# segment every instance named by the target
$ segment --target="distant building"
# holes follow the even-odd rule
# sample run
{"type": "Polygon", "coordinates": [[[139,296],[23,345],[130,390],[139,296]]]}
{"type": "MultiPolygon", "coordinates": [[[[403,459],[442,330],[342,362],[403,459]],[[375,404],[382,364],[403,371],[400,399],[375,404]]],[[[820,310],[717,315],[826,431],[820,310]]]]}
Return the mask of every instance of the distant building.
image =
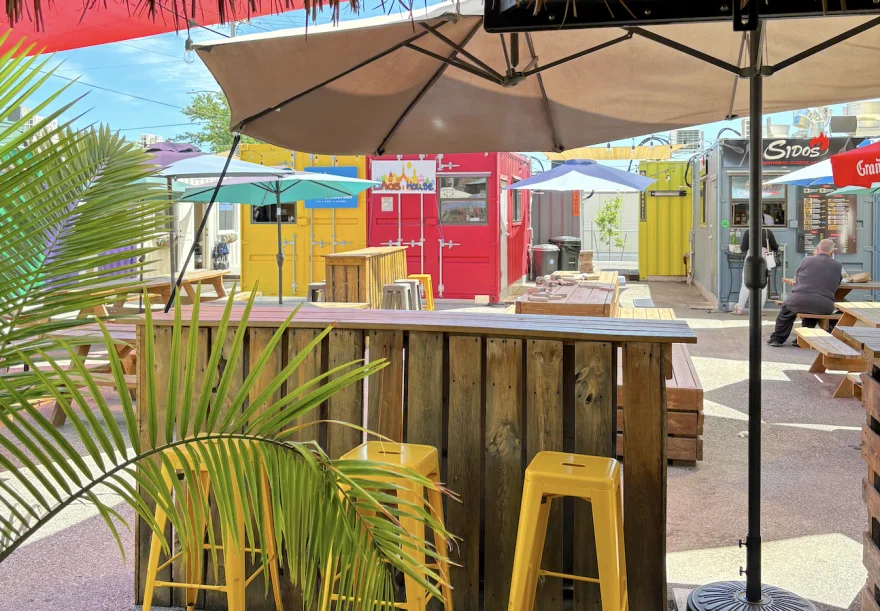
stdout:
{"type": "MultiPolygon", "coordinates": [[[[15,124],[31,112],[30,108],[23,106],[19,106],[8,115],[7,120],[15,124]]],[[[45,119],[39,115],[35,115],[26,120],[21,130],[28,130],[33,128],[45,119]]],[[[57,130],[58,126],[57,120],[52,120],[46,124],[41,132],[47,130],[57,130]]],[[[57,143],[58,139],[57,136],[53,136],[52,141],[57,143]]]]}
{"type": "Polygon", "coordinates": [[[145,149],[150,146],[159,142],[162,142],[164,139],[160,136],[152,134],[141,134],[139,140],[140,146],[145,149]]]}

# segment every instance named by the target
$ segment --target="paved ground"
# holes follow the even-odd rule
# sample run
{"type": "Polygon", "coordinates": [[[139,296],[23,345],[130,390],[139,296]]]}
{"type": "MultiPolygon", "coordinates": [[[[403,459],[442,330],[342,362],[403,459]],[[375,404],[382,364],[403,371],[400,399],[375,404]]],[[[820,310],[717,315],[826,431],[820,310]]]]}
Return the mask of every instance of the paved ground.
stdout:
{"type": "MultiPolygon", "coordinates": [[[[806,371],[814,353],[792,347],[764,349],[763,504],[764,580],[810,597],[822,609],[858,609],[857,594],[866,577],[861,562],[861,536],[866,520],[860,494],[860,482],[866,472],[859,453],[859,429],[864,415],[858,401],[830,398],[840,375],[813,375],[806,371]]],[[[735,543],[746,534],[747,418],[747,322],[744,317],[710,313],[688,307],[704,300],[694,289],[678,283],[629,284],[621,295],[625,304],[634,297],[650,295],[658,307],[671,307],[696,330],[700,343],[690,349],[706,392],[704,446],[704,461],[693,468],[669,468],[668,523],[668,571],[672,593],[682,610],[688,590],[695,585],[721,579],[736,579],[745,556],[735,543]]],[[[127,565],[105,528],[88,508],[73,508],[53,521],[39,538],[19,550],[0,566],[0,610],[129,611],[132,592],[132,539],[124,535],[127,565]]],[[[775,317],[767,313],[764,330],[765,340],[775,317]]],[[[130,520],[132,512],[120,505],[120,513],[130,520]]],[[[504,308],[478,308],[497,312],[504,308]]]]}

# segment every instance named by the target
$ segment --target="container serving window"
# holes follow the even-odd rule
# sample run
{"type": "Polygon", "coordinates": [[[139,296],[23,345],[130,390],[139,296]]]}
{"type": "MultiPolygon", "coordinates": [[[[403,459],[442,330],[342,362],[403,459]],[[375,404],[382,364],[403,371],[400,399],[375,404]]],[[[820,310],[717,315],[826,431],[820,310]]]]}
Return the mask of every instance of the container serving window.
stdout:
{"type": "MultiPolygon", "coordinates": [[[[771,227],[776,226],[785,227],[787,223],[786,185],[763,185],[762,192],[763,224],[771,227]]],[[[731,226],[738,227],[744,227],[748,225],[749,184],[749,177],[745,174],[730,176],[731,226]]]]}
{"type": "Polygon", "coordinates": [[[439,209],[440,223],[446,225],[488,225],[488,176],[447,176],[439,176],[439,209]]]}
{"type": "MultiPolygon", "coordinates": [[[[254,224],[273,224],[277,223],[276,205],[267,205],[263,206],[253,206],[251,209],[251,222],[254,224]]],[[[281,224],[292,224],[296,223],[296,203],[283,203],[281,206],[281,224]]]]}

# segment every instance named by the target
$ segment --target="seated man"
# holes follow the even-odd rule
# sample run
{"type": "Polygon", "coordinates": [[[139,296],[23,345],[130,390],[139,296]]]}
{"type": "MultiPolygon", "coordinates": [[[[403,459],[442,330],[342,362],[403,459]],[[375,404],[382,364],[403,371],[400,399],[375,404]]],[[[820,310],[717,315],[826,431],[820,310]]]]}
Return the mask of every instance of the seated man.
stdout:
{"type": "MultiPolygon", "coordinates": [[[[797,313],[822,314],[831,314],[834,310],[834,297],[842,276],[842,265],[831,257],[834,250],[834,242],[828,238],[820,241],[813,256],[805,258],[800,265],[795,276],[795,285],[786,299],[778,315],[775,329],[768,342],[770,346],[781,347],[790,336],[797,313]]],[[[801,322],[804,327],[815,327],[818,322],[816,319],[806,319],[801,322]]]]}

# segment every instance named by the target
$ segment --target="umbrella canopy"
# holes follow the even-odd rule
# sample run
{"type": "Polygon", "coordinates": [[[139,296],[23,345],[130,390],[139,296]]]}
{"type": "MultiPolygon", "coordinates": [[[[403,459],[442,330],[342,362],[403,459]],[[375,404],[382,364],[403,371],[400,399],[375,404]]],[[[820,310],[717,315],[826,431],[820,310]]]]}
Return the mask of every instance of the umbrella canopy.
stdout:
{"type": "Polygon", "coordinates": [[[160,142],[149,146],[144,151],[154,156],[155,160],[155,164],[163,167],[167,166],[174,162],[184,159],[195,157],[203,155],[202,151],[194,145],[185,143],[164,142],[160,142]]]}
{"type": "MultiPolygon", "coordinates": [[[[177,178],[214,178],[222,176],[227,159],[214,155],[200,155],[175,161],[156,174],[159,176],[177,178]]],[[[225,176],[236,177],[250,177],[257,178],[269,176],[280,177],[290,174],[291,170],[260,165],[233,159],[229,163],[225,176]]]]}
{"type": "Polygon", "coordinates": [[[569,160],[563,164],[509,186],[508,189],[535,189],[549,191],[601,191],[642,192],[657,180],[643,176],[601,165],[591,160],[569,160]]]}
{"type": "MultiPolygon", "coordinates": [[[[319,173],[297,172],[288,174],[276,180],[253,177],[236,177],[224,179],[216,197],[217,201],[230,202],[256,206],[281,204],[313,199],[350,198],[379,183],[369,180],[319,173]]],[[[214,183],[188,188],[182,196],[182,201],[210,202],[217,185],[214,183]]]]}
{"type": "MultiPolygon", "coordinates": [[[[413,11],[415,22],[403,14],[346,22],[337,26],[288,30],[199,44],[194,47],[223,90],[231,106],[231,124],[251,136],[287,148],[330,154],[405,154],[498,151],[556,151],[747,115],[749,108],[748,86],[737,87],[746,64],[742,32],[734,32],[729,21],[630,28],[565,29],[536,32],[518,38],[518,64],[507,70],[513,42],[482,30],[482,3],[478,0],[464,0],[413,11]],[[710,63],[668,45],[682,45],[718,60],[710,63]],[[285,58],[283,71],[276,64],[279,57],[285,58]]],[[[766,22],[764,61],[773,71],[763,89],[764,112],[769,113],[880,96],[880,82],[868,77],[880,62],[880,38],[871,32],[860,34],[795,63],[786,61],[832,37],[869,22],[871,16],[852,16],[766,22]]]]}
{"type": "Polygon", "coordinates": [[[767,181],[765,184],[784,184],[802,186],[823,185],[834,184],[830,158],[809,166],[794,171],[767,181]]]}
{"type": "Polygon", "coordinates": [[[21,10],[22,17],[12,26],[12,30],[2,46],[4,50],[24,38],[27,45],[34,44],[34,52],[54,52],[173,32],[185,32],[189,27],[187,20],[192,19],[204,26],[274,14],[282,10],[293,10],[304,6],[302,1],[286,0],[282,2],[219,2],[215,0],[190,0],[179,4],[174,0],[156,0],[155,14],[151,15],[146,2],[79,2],[67,0],[54,3],[44,2],[39,17],[26,7],[21,10]],[[221,15],[220,5],[225,14],[221,15]]]}
{"type": "Polygon", "coordinates": [[[868,187],[848,186],[837,189],[831,193],[833,194],[838,195],[873,195],[880,192],[880,182],[877,182],[868,187]]]}
{"type": "Polygon", "coordinates": [[[829,159],[833,172],[833,184],[847,186],[871,187],[875,182],[880,181],[880,143],[874,143],[835,155],[829,159]]]}

